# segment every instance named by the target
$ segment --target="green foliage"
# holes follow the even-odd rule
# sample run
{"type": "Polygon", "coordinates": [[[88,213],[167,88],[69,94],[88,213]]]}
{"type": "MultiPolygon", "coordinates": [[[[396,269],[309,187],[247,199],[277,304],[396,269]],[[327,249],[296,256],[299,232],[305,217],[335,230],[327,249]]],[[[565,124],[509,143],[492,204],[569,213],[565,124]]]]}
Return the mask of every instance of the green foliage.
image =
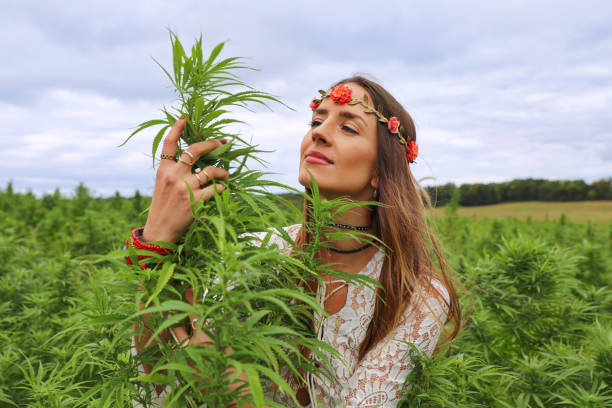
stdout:
{"type": "MultiPolygon", "coordinates": [[[[608,229],[594,224],[575,224],[567,220],[563,222],[545,222],[477,219],[448,215],[437,220],[450,261],[463,283],[471,293],[472,312],[462,333],[434,357],[416,356],[414,371],[409,375],[403,407],[611,407],[610,372],[612,358],[611,297],[612,259],[608,242],[608,229]]],[[[470,302],[464,294],[462,301],[465,310],[470,302]]]]}
{"type": "Polygon", "coordinates": [[[266,106],[268,102],[282,103],[273,96],[256,90],[239,79],[237,72],[253,69],[244,65],[241,57],[234,57],[219,60],[219,56],[224,47],[224,43],[220,43],[212,50],[207,58],[204,57],[201,36],[192,47],[189,56],[176,35],[170,31],[170,38],[172,45],[173,68],[171,73],[156,61],[168,77],[177,96],[179,106],[172,109],[162,109],[163,118],[142,122],[131,134],[122,145],[138,133],[153,126],[160,126],[153,140],[152,149],[153,164],[155,164],[156,153],[166,131],[175,123],[179,116],[186,117],[186,124],[178,148],[179,155],[188,145],[211,139],[227,139],[228,143],[196,161],[198,167],[203,168],[209,165],[221,166],[227,169],[232,161],[240,162],[242,167],[248,158],[259,160],[254,154],[258,151],[236,135],[225,132],[225,128],[229,125],[243,122],[228,116],[235,107],[248,109],[250,103],[266,106]]]}
{"type": "MultiPolygon", "coordinates": [[[[432,358],[415,356],[415,370],[409,375],[403,407],[609,407],[611,398],[612,368],[612,252],[609,227],[585,224],[533,221],[472,219],[456,216],[450,225],[447,216],[436,220],[450,261],[465,286],[471,291],[473,310],[461,335],[432,358]]],[[[32,199],[28,194],[0,192],[1,220],[0,233],[0,407],[29,406],[41,407],[86,406],[131,407],[133,397],[148,399],[143,382],[167,381],[167,377],[138,378],[136,363],[130,352],[136,293],[146,302],[157,286],[159,271],[152,271],[145,284],[151,288],[147,294],[137,291],[138,279],[145,279],[146,271],[136,272],[122,263],[122,237],[146,220],[134,210],[132,198],[90,198],[84,212],[78,199],[55,195],[32,199]],[[94,264],[77,259],[82,254],[115,251],[117,259],[94,264]],[[26,219],[21,211],[26,199],[39,220],[26,219]],[[96,231],[95,247],[84,244],[90,227],[96,231]]],[[[274,363],[283,351],[296,368],[308,364],[291,349],[307,335],[286,334],[292,313],[299,321],[304,311],[285,300],[302,292],[281,276],[311,261],[284,258],[293,264],[284,266],[270,258],[277,251],[264,245],[257,259],[253,236],[240,235],[259,222],[250,219],[238,230],[217,240],[208,253],[193,230],[182,244],[179,257],[197,260],[198,264],[177,263],[172,275],[179,282],[198,284],[197,267],[212,274],[211,265],[228,279],[245,278],[246,285],[236,288],[238,297],[225,297],[215,311],[208,309],[224,288],[215,285],[196,313],[228,320],[228,329],[220,329],[244,354],[255,353],[258,358],[245,362],[231,356],[237,367],[252,372],[256,363],[274,372],[274,363]],[[229,262],[238,268],[224,268],[213,253],[223,247],[234,249],[229,262]],[[273,299],[284,299],[291,312],[287,315],[273,299]],[[265,326],[282,327],[285,332],[259,332],[265,326]],[[256,284],[266,291],[274,297],[257,296],[256,284]],[[279,268],[279,274],[269,273],[272,265],[279,268]]],[[[220,196],[209,209],[197,207],[198,223],[219,229],[220,210],[234,222],[237,212],[245,212],[244,204],[220,196]]],[[[292,224],[299,216],[288,211],[273,215],[292,224]]],[[[157,295],[151,308],[176,307],[157,295]]],[[[165,350],[186,359],[195,352],[187,349],[165,350]]],[[[231,357],[216,356],[215,364],[228,364],[231,357]]],[[[180,379],[180,369],[169,374],[180,379]]],[[[150,198],[140,197],[146,208],[150,198]]],[[[465,310],[470,301],[463,295],[465,310]]],[[[272,372],[259,372],[261,379],[272,372]]],[[[254,220],[261,215],[250,212],[254,220]]]]}
{"type": "MultiPolygon", "coordinates": [[[[236,136],[223,134],[221,119],[206,117],[221,106],[240,103],[264,95],[253,91],[233,100],[230,94],[201,92],[195,84],[221,87],[228,78],[222,71],[242,67],[235,59],[215,63],[220,46],[205,61],[197,44],[188,57],[172,33],[175,66],[170,78],[177,89],[181,106],[176,112],[189,113],[194,139],[233,136],[231,149],[208,159],[230,170],[229,188],[206,204],[193,204],[195,220],[184,238],[156,268],[143,270],[124,265],[123,239],[131,229],[144,224],[150,200],[138,192],[132,197],[95,198],[82,183],[70,199],[57,192],[43,197],[15,193],[10,183],[0,196],[0,407],[132,407],[133,400],[146,404],[152,397],[152,384],[168,385],[171,400],[178,406],[226,406],[233,399],[259,406],[273,404],[265,390],[270,382],[291,395],[283,373],[327,375],[325,364],[318,366],[300,353],[300,347],[335,352],[312,336],[311,313],[325,313],[303,283],[306,278],[319,279],[319,272],[367,285],[376,285],[370,280],[341,273],[316,259],[323,230],[336,211],[349,211],[356,203],[320,200],[313,185],[310,233],[315,239],[303,249],[294,244],[282,227],[300,221],[300,211],[289,201],[267,192],[267,187],[279,185],[263,180],[264,174],[246,169],[243,161],[257,151],[236,136]],[[203,330],[212,338],[209,347],[177,347],[162,336],[163,329],[183,322],[188,315],[198,316],[197,330],[203,330]],[[134,324],[143,327],[143,315],[150,314],[156,345],[135,356],[131,353],[134,324]],[[270,242],[274,234],[289,242],[293,253],[281,252],[270,242]],[[239,372],[247,373],[248,383],[235,391],[228,388],[239,372]],[[191,306],[183,296],[187,286],[192,286],[199,304],[191,306]],[[154,372],[146,376],[137,370],[141,363],[152,363],[154,372]],[[251,394],[239,393],[248,385],[251,394]],[[208,392],[199,392],[204,383],[208,392]]],[[[472,310],[459,337],[431,357],[412,351],[414,369],[408,377],[401,407],[608,407],[612,405],[612,289],[612,229],[594,224],[576,224],[567,219],[552,222],[464,218],[450,208],[445,216],[435,220],[452,267],[472,295],[460,294],[464,310],[472,310]]],[[[165,110],[164,126],[176,119],[165,110]]]]}

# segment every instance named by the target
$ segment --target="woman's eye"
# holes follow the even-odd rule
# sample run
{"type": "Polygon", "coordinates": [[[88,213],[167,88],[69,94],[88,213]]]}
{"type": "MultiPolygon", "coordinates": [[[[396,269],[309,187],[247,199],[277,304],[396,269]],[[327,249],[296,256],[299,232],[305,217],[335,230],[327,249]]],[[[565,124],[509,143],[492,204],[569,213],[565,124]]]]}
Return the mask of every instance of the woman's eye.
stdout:
{"type": "Polygon", "coordinates": [[[344,130],[350,133],[356,134],[358,133],[357,130],[349,126],[345,125],[344,127],[343,125],[343,130],[344,130]]]}
{"type": "MultiPolygon", "coordinates": [[[[322,121],[318,119],[314,119],[310,121],[309,120],[308,125],[312,128],[322,125],[322,121]]],[[[354,128],[350,126],[346,125],[344,125],[343,127],[342,125],[342,130],[349,133],[356,134],[359,132],[354,128]]]]}

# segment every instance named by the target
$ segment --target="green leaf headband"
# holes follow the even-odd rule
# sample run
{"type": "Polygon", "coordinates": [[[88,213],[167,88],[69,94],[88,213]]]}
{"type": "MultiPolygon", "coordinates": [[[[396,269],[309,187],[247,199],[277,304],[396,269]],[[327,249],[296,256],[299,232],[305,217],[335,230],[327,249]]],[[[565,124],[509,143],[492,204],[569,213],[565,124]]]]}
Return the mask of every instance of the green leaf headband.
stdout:
{"type": "Polygon", "coordinates": [[[389,132],[397,136],[399,143],[406,148],[406,158],[409,163],[413,163],[418,155],[418,146],[414,140],[406,141],[403,135],[405,131],[403,127],[395,116],[388,119],[383,116],[382,111],[382,105],[378,105],[378,109],[376,110],[369,106],[369,99],[366,93],[363,96],[363,100],[355,99],[351,98],[352,90],[344,84],[339,84],[331,89],[329,92],[320,89],[321,98],[313,98],[310,104],[310,108],[314,111],[321,103],[323,99],[328,97],[338,104],[361,105],[365,108],[365,112],[373,114],[377,116],[379,122],[387,124],[387,128],[389,132]]]}

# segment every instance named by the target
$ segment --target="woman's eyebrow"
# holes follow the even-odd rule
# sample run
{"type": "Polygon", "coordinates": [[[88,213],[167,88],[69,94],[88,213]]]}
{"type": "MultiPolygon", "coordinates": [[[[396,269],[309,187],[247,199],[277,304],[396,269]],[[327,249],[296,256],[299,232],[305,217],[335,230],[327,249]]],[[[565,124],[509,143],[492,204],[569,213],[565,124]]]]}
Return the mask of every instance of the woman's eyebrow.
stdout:
{"type": "Polygon", "coordinates": [[[343,117],[347,119],[358,119],[363,123],[364,127],[366,124],[365,120],[359,115],[355,114],[351,112],[346,111],[342,111],[338,114],[343,117]]]}
{"type": "MultiPolygon", "coordinates": [[[[347,111],[342,111],[338,114],[342,117],[348,119],[358,119],[362,122],[364,126],[366,126],[366,122],[361,116],[351,112],[347,111]]],[[[314,110],[314,114],[326,115],[329,113],[328,109],[322,108],[318,108],[314,110]]]]}

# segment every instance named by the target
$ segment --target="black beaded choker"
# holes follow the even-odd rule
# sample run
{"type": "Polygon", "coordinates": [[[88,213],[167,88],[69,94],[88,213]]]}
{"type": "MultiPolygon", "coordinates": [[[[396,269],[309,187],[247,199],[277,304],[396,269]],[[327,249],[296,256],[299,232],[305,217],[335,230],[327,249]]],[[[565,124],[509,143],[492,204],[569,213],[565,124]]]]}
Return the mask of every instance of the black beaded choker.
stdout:
{"type": "Polygon", "coordinates": [[[347,224],[335,223],[334,223],[327,224],[338,228],[347,229],[358,231],[366,231],[371,228],[371,224],[370,226],[364,226],[362,227],[349,225],[347,224]]]}
{"type": "Polygon", "coordinates": [[[335,248],[331,247],[327,248],[331,251],[344,254],[349,254],[358,252],[363,250],[371,246],[371,244],[369,243],[359,248],[358,248],[350,250],[342,250],[335,248]]]}

